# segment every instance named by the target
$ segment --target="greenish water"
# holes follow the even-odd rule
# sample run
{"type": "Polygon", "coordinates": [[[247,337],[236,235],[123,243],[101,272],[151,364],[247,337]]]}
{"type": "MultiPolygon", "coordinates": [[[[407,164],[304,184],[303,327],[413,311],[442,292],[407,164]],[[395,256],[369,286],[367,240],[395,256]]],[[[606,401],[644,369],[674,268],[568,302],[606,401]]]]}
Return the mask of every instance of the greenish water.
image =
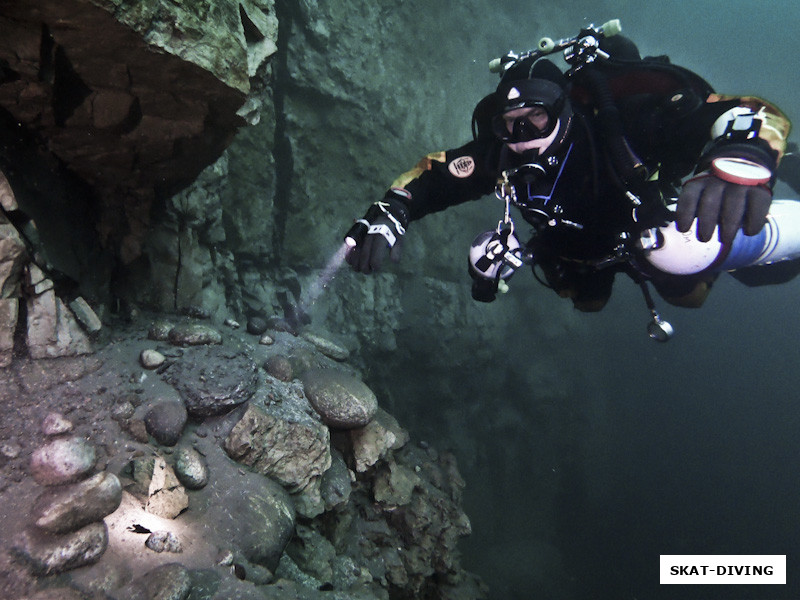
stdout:
{"type": "MultiPolygon", "coordinates": [[[[678,333],[668,345],[656,345],[645,336],[647,313],[637,288],[619,280],[611,304],[599,315],[577,315],[571,331],[543,345],[522,321],[514,349],[535,358],[544,354],[558,356],[560,363],[547,376],[564,381],[571,397],[580,397],[581,420],[571,431],[586,436],[579,442],[569,439],[561,446],[532,439],[546,418],[534,410],[514,409],[523,419],[483,448],[485,459],[498,467],[511,458],[521,463],[497,489],[479,491],[482,481],[467,468],[467,505],[477,533],[465,544],[469,566],[488,580],[495,598],[777,600],[800,597],[800,542],[796,515],[800,500],[800,452],[796,442],[800,419],[800,372],[797,368],[800,280],[772,288],[748,289],[723,275],[702,310],[691,311],[659,305],[678,333]],[[660,586],[658,570],[660,554],[787,554],[788,583],[784,586],[660,586]],[[525,513],[554,485],[553,514],[525,513]],[[552,461],[553,481],[543,478],[535,466],[552,461]]],[[[697,1],[564,3],[563,21],[574,15],[574,26],[620,17],[624,32],[638,43],[643,55],[667,54],[677,63],[695,70],[722,93],[759,95],[779,105],[791,118],[800,119],[800,81],[794,47],[800,3],[725,1],[697,1]]],[[[573,31],[524,31],[525,20],[559,9],[555,4],[500,2],[486,10],[519,13],[520,31],[509,32],[508,49],[531,49],[542,35],[567,36],[573,31]]],[[[536,378],[521,376],[474,392],[505,408],[537,401],[536,378]]],[[[513,294],[530,294],[531,302],[561,310],[549,291],[514,280],[513,294]]],[[[792,197],[790,190],[779,184],[776,197],[792,197]]],[[[474,364],[458,377],[474,377],[474,364]]],[[[508,360],[505,348],[498,350],[498,361],[508,360]]]]}

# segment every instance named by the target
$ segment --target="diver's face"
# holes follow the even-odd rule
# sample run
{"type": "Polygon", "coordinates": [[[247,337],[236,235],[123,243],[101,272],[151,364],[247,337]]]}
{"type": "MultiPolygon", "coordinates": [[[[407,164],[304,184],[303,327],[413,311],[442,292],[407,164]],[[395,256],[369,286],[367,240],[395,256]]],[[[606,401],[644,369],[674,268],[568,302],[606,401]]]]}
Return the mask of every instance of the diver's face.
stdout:
{"type": "Polygon", "coordinates": [[[519,120],[524,120],[529,122],[537,130],[542,132],[547,130],[549,123],[549,117],[547,112],[541,107],[537,106],[514,109],[503,114],[503,118],[506,129],[510,134],[514,134],[514,125],[519,120]]]}

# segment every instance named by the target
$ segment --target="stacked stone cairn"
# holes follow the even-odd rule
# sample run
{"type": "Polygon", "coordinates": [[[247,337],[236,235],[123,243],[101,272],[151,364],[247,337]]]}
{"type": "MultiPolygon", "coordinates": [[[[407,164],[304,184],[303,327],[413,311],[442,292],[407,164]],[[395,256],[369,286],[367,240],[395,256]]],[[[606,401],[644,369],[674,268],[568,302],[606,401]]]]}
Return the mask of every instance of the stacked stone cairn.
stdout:
{"type": "Polygon", "coordinates": [[[96,461],[95,448],[84,439],[71,434],[72,424],[59,413],[49,413],[41,428],[49,440],[33,453],[30,464],[32,476],[43,488],[32,509],[30,526],[26,528],[15,544],[16,553],[29,564],[36,575],[56,574],[96,562],[105,551],[108,543],[108,531],[103,519],[119,507],[122,495],[121,483],[117,476],[107,471],[93,473],[96,461]]]}

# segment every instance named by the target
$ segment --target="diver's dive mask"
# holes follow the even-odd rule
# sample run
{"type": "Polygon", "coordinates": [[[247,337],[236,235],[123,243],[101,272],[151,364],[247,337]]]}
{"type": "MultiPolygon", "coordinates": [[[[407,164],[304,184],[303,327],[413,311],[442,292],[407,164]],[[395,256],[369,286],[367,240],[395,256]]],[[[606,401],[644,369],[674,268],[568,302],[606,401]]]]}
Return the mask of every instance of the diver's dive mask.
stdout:
{"type": "Polygon", "coordinates": [[[509,116],[510,111],[496,116],[492,119],[492,130],[496,137],[506,143],[514,143],[525,142],[545,138],[551,135],[558,124],[559,116],[562,107],[549,107],[541,103],[528,103],[519,109],[528,111],[509,116]],[[545,119],[542,124],[542,115],[545,119]]]}
{"type": "Polygon", "coordinates": [[[554,82],[543,79],[527,79],[501,83],[496,93],[502,107],[501,112],[492,118],[492,130],[496,137],[506,143],[519,143],[547,137],[552,134],[566,105],[566,95],[564,90],[554,82]],[[542,123],[542,112],[547,116],[542,123]]]}

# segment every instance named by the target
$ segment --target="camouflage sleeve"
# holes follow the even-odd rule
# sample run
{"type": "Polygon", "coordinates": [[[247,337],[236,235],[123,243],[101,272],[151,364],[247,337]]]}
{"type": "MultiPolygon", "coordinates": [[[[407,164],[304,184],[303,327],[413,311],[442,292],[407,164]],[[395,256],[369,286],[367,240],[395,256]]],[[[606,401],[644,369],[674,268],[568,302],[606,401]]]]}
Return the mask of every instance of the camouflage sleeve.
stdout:
{"type": "Polygon", "coordinates": [[[486,142],[474,141],[456,149],[428,154],[413,168],[396,178],[385,196],[402,201],[407,207],[410,220],[416,220],[428,214],[465,202],[477,199],[493,191],[496,179],[491,168],[492,146],[486,142]]]}
{"type": "Polygon", "coordinates": [[[791,123],[784,113],[774,105],[757,97],[738,97],[713,94],[707,99],[708,103],[729,103],[736,100],[735,106],[722,112],[711,127],[709,143],[703,157],[703,162],[707,163],[717,156],[740,156],[761,163],[774,172],[785,151],[787,140],[791,127],[791,123]]]}

